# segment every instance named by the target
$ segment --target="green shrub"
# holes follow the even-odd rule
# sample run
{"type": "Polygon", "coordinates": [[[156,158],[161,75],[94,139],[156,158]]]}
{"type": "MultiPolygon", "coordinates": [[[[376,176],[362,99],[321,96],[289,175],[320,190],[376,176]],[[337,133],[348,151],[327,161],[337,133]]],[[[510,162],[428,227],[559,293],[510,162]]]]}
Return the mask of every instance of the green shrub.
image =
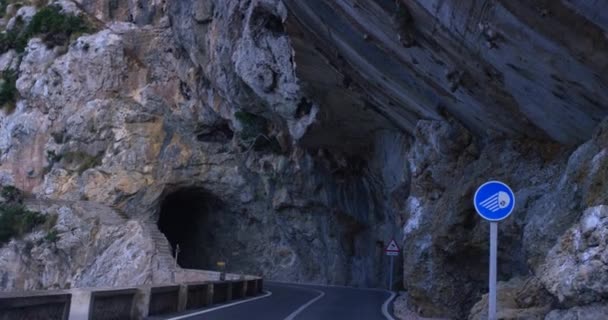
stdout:
{"type": "Polygon", "coordinates": [[[20,8],[22,5],[23,4],[17,1],[19,0],[0,0],[0,18],[2,18],[6,17],[7,9],[7,8],[9,4],[13,4],[16,9],[20,8]]]}
{"type": "Polygon", "coordinates": [[[261,135],[266,135],[268,126],[267,121],[265,118],[243,111],[239,111],[235,113],[236,119],[240,122],[242,129],[240,133],[241,139],[246,142],[251,142],[258,138],[261,135]]]}
{"type": "Polygon", "coordinates": [[[19,94],[16,87],[16,83],[17,77],[14,71],[5,71],[1,73],[0,84],[0,107],[4,108],[13,109],[15,106],[19,94]]]}
{"type": "Polygon", "coordinates": [[[277,154],[283,153],[281,146],[276,137],[270,136],[269,134],[269,127],[268,120],[262,117],[243,111],[239,111],[235,113],[235,117],[241,125],[241,130],[239,134],[240,139],[245,145],[253,147],[253,150],[258,151],[268,151],[277,154]]]}
{"type": "Polygon", "coordinates": [[[0,206],[0,245],[7,243],[12,238],[16,238],[32,231],[35,227],[45,223],[46,219],[45,216],[39,213],[27,210],[24,206],[16,204],[6,204],[0,206]]]}
{"type": "Polygon", "coordinates": [[[23,52],[28,43],[29,38],[25,36],[25,24],[21,17],[17,17],[16,24],[12,29],[0,34],[0,52],[4,53],[5,52],[14,49],[18,52],[23,52]]]}
{"type": "Polygon", "coordinates": [[[50,231],[45,235],[44,240],[45,241],[49,243],[55,244],[59,239],[60,238],[58,233],[56,229],[54,229],[50,231]]]}
{"type": "Polygon", "coordinates": [[[4,17],[6,13],[6,9],[8,4],[7,1],[8,0],[0,0],[0,18],[4,17]]]}
{"type": "Polygon", "coordinates": [[[38,35],[41,35],[44,42],[50,47],[67,44],[70,40],[72,36],[77,36],[83,33],[92,31],[92,28],[86,20],[80,16],[76,16],[62,13],[60,7],[56,6],[47,6],[38,11],[33,17],[31,21],[26,28],[24,34],[28,39],[38,35]]]}
{"type": "Polygon", "coordinates": [[[23,198],[23,194],[22,191],[17,188],[13,186],[3,186],[0,190],[0,197],[1,195],[3,199],[4,198],[7,203],[21,203],[23,198]]]}
{"type": "Polygon", "coordinates": [[[67,14],[63,14],[59,6],[48,6],[39,10],[32,18],[29,24],[25,25],[22,20],[18,20],[14,28],[3,33],[0,33],[0,54],[14,48],[18,52],[23,52],[29,40],[34,37],[40,36],[47,46],[52,47],[67,44],[72,38],[84,33],[93,31],[92,27],[84,17],[67,14]]]}

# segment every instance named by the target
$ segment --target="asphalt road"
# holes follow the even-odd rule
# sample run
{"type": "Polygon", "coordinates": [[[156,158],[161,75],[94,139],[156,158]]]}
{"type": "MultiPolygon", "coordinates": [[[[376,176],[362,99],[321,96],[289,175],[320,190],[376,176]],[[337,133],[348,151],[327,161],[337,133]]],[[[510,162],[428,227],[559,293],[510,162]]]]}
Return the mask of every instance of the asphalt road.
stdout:
{"type": "Polygon", "coordinates": [[[289,284],[269,282],[265,284],[265,289],[270,291],[270,295],[253,300],[233,305],[222,306],[202,310],[178,317],[167,319],[192,320],[318,320],[393,320],[384,316],[382,311],[383,305],[392,296],[388,291],[355,288],[289,284]]]}

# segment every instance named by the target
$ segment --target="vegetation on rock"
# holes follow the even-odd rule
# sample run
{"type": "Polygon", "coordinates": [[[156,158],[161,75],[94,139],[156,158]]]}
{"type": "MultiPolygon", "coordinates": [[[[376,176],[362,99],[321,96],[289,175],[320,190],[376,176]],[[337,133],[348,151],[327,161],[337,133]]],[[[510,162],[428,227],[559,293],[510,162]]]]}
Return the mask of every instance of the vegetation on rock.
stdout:
{"type": "Polygon", "coordinates": [[[235,113],[236,120],[237,119],[241,125],[242,129],[240,133],[241,139],[246,142],[252,142],[261,135],[265,135],[267,130],[267,121],[262,117],[243,111],[239,111],[235,113]]]}
{"type": "Polygon", "coordinates": [[[5,244],[13,238],[19,237],[31,231],[36,227],[45,223],[46,219],[45,216],[37,212],[26,209],[22,204],[6,203],[1,205],[0,206],[0,245],[5,244]]]}
{"type": "Polygon", "coordinates": [[[61,156],[57,156],[54,158],[58,160],[63,159],[67,164],[72,165],[78,164],[76,170],[80,174],[89,169],[101,165],[101,162],[103,154],[102,153],[97,155],[91,155],[81,151],[77,151],[73,152],[69,152],[61,156]]]}
{"type": "Polygon", "coordinates": [[[0,195],[4,200],[4,202],[13,203],[21,203],[23,198],[23,194],[22,194],[21,190],[13,186],[3,186],[0,190],[0,195]]]}
{"type": "Polygon", "coordinates": [[[12,29],[0,34],[0,52],[3,53],[13,49],[19,52],[23,52],[28,43],[29,38],[25,36],[25,29],[24,22],[21,17],[17,17],[15,25],[12,29]]]}
{"type": "Polygon", "coordinates": [[[55,244],[59,239],[60,238],[57,230],[56,229],[52,229],[45,235],[44,240],[45,241],[49,243],[55,244]]]}
{"type": "Polygon", "coordinates": [[[17,76],[15,72],[9,70],[1,73],[0,80],[0,107],[10,109],[8,110],[14,109],[19,94],[16,85],[17,76]]]}
{"type": "Polygon", "coordinates": [[[282,152],[281,146],[275,137],[269,136],[268,131],[268,122],[265,118],[243,111],[239,111],[234,114],[241,125],[242,129],[240,132],[239,136],[243,143],[257,151],[261,151],[266,150],[278,154],[282,152]]]}
{"type": "Polygon", "coordinates": [[[7,0],[0,0],[0,18],[4,17],[6,13],[7,5],[8,7],[9,1],[7,0]]]}
{"type": "Polygon", "coordinates": [[[87,32],[92,31],[92,28],[86,20],[81,16],[77,16],[69,14],[64,14],[58,6],[49,6],[42,9],[36,13],[27,27],[25,35],[30,37],[41,35],[44,42],[51,47],[61,45],[65,45],[71,38],[87,32]]]}
{"type": "Polygon", "coordinates": [[[81,16],[77,16],[70,14],[62,13],[60,7],[56,6],[48,6],[41,9],[33,16],[31,21],[26,25],[19,16],[17,22],[12,29],[0,34],[0,52],[3,53],[9,50],[13,49],[19,52],[23,52],[29,40],[34,37],[40,37],[49,47],[53,47],[67,44],[72,38],[84,33],[94,30],[88,21],[81,16]]]}
{"type": "Polygon", "coordinates": [[[53,215],[47,216],[34,211],[29,210],[22,204],[23,200],[23,192],[14,186],[3,186],[0,190],[0,194],[2,201],[0,204],[0,246],[8,242],[13,238],[18,238],[30,232],[35,228],[40,226],[47,231],[47,235],[44,240],[50,242],[56,242],[58,238],[58,234],[54,228],[58,219],[58,215],[53,215]]]}

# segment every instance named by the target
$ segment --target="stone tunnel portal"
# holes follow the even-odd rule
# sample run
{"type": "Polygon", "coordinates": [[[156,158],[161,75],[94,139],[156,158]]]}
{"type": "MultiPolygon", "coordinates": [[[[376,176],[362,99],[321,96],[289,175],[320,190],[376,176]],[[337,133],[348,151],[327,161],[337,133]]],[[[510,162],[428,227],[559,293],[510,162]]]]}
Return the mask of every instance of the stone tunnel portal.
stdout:
{"type": "Polygon", "coordinates": [[[160,231],[164,233],[171,245],[173,254],[179,245],[178,263],[182,268],[216,270],[216,263],[224,258],[221,251],[222,235],[218,228],[224,207],[221,201],[211,195],[201,188],[190,187],[177,190],[167,195],[162,202],[158,224],[160,231]]]}

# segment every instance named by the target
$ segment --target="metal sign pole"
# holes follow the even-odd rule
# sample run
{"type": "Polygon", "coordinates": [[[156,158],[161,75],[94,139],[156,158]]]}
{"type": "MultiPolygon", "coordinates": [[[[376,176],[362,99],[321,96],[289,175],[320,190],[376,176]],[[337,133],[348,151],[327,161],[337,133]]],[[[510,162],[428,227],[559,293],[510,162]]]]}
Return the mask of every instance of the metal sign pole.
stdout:
{"type": "Polygon", "coordinates": [[[514,211],[515,205],[515,195],[511,188],[503,182],[497,181],[488,181],[480,186],[475,193],[473,200],[475,209],[480,216],[490,222],[490,247],[489,280],[488,313],[488,320],[497,320],[497,257],[498,235],[498,222],[507,218],[514,211]]]}
{"type": "Polygon", "coordinates": [[[497,301],[497,258],[498,226],[498,222],[490,222],[490,263],[489,286],[489,305],[488,320],[496,320],[497,301]]]}
{"type": "Polygon", "coordinates": [[[388,285],[388,290],[392,291],[393,284],[394,262],[394,257],[399,255],[400,249],[396,242],[393,238],[385,249],[385,254],[389,256],[390,256],[389,270],[388,285]]]}
{"type": "Polygon", "coordinates": [[[391,291],[392,291],[393,278],[394,266],[394,256],[391,255],[390,258],[390,264],[389,281],[388,290],[391,291]]]}

